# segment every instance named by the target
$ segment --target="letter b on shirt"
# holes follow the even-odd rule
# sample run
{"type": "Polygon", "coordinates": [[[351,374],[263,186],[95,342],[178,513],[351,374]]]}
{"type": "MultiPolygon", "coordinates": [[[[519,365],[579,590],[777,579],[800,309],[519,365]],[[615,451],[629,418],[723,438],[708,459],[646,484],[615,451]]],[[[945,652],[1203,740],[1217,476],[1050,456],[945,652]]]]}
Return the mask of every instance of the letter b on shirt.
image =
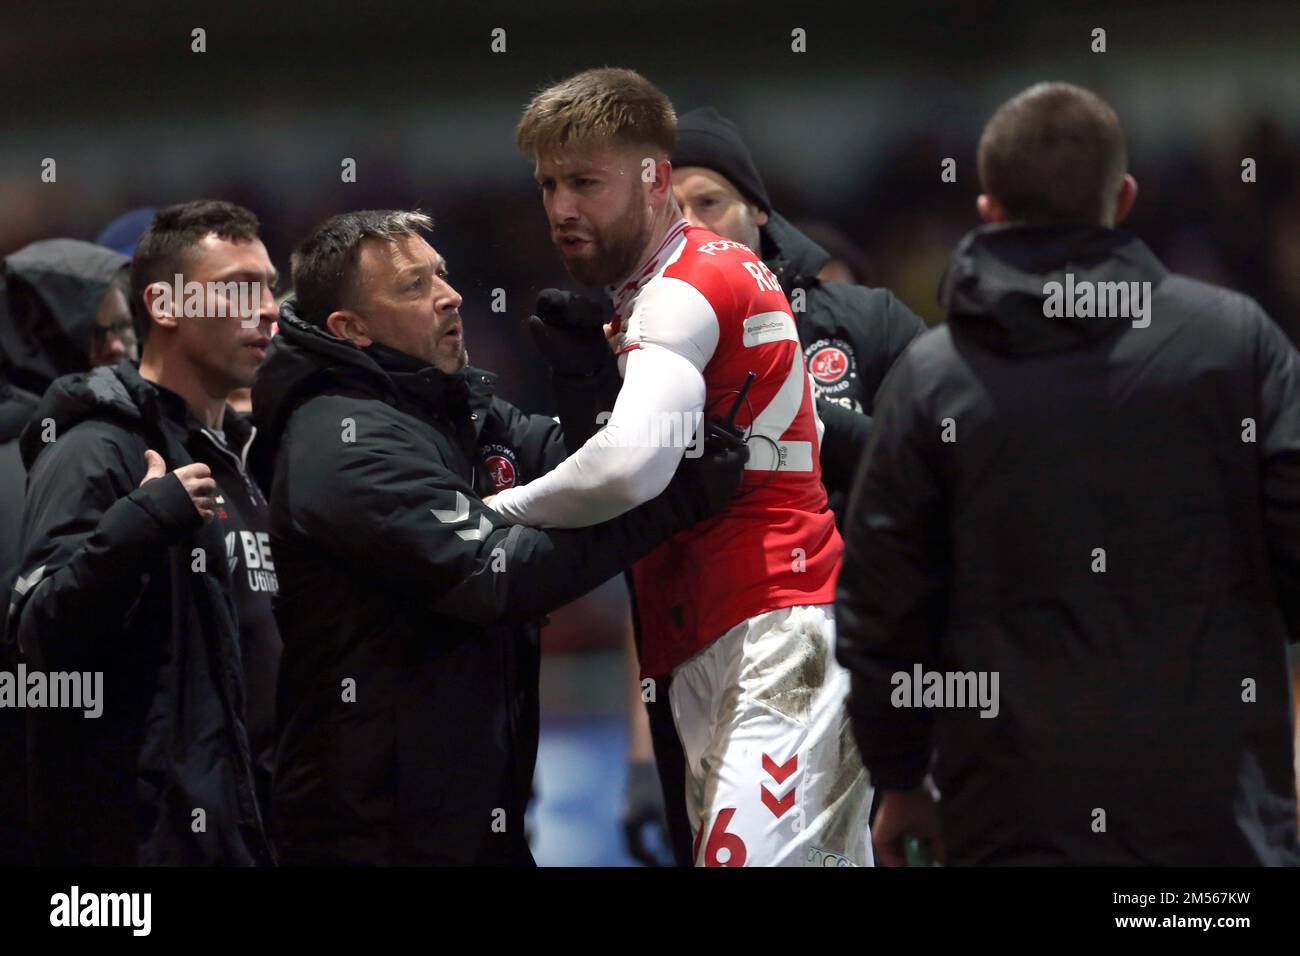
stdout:
{"type": "Polygon", "coordinates": [[[239,534],[243,550],[246,570],[252,570],[263,569],[269,571],[275,571],[269,547],[269,535],[264,532],[255,533],[248,531],[240,531],[239,534]]]}

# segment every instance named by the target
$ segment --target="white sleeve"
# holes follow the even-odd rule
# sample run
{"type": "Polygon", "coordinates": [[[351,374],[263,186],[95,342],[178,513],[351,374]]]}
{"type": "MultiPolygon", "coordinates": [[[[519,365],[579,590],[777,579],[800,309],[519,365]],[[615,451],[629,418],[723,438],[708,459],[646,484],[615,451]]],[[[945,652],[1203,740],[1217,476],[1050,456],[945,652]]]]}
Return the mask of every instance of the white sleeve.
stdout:
{"type": "Polygon", "coordinates": [[[702,294],[681,280],[658,279],[648,285],[634,307],[622,345],[623,386],[607,424],[580,449],[546,475],[530,483],[500,492],[489,505],[510,522],[538,527],[583,527],[609,520],[660,494],[671,480],[688,444],[694,447],[703,413],[706,391],[702,371],[716,348],[718,333],[716,314],[702,294]],[[671,282],[666,291],[653,288],[671,282]]]}
{"type": "Polygon", "coordinates": [[[660,277],[650,283],[637,294],[622,340],[621,349],[628,350],[643,344],[660,345],[684,357],[701,373],[716,350],[719,337],[719,322],[715,311],[707,298],[692,285],[681,279],[660,277]]]}

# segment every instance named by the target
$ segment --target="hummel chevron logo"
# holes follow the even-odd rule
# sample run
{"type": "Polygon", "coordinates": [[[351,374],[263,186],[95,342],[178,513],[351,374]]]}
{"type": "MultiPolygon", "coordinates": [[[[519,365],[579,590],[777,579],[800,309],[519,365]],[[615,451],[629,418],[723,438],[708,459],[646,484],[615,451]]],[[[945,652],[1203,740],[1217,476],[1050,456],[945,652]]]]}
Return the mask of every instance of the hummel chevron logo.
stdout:
{"type": "MultiPolygon", "coordinates": [[[[442,510],[430,508],[430,512],[442,523],[456,523],[466,520],[469,515],[469,503],[467,498],[462,492],[456,491],[456,507],[451,510],[442,510]]],[[[457,536],[466,541],[474,541],[481,540],[491,533],[492,525],[485,515],[481,515],[478,527],[474,529],[460,529],[456,531],[457,536]]]]}
{"type": "Polygon", "coordinates": [[[441,510],[430,508],[431,513],[442,523],[452,523],[465,520],[469,513],[469,503],[467,498],[462,492],[456,491],[456,508],[452,510],[441,510]]]}
{"type": "Polygon", "coordinates": [[[771,775],[778,785],[783,783],[797,768],[798,756],[797,752],[786,764],[778,766],[765,752],[762,756],[762,764],[764,771],[771,775]]]}
{"type": "Polygon", "coordinates": [[[42,565],[25,577],[19,576],[14,585],[13,590],[20,596],[25,596],[27,592],[42,580],[46,569],[46,565],[42,565]]]}
{"type": "MultiPolygon", "coordinates": [[[[779,819],[793,807],[796,797],[797,786],[792,787],[786,795],[778,800],[764,784],[760,784],[761,798],[765,806],[779,819]]],[[[794,754],[785,764],[779,765],[765,753],[762,756],[762,765],[765,772],[771,776],[777,785],[784,783],[798,768],[798,753],[794,754]]]]}

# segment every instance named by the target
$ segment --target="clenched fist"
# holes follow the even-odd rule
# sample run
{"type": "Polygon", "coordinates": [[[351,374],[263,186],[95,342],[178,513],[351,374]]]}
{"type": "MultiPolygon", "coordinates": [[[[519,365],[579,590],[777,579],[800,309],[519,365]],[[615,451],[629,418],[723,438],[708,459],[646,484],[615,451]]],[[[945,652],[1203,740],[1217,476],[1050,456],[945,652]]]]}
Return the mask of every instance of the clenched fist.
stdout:
{"type": "MultiPolygon", "coordinates": [[[[174,474],[181,482],[205,524],[213,520],[216,516],[215,501],[217,487],[208,465],[201,463],[191,463],[174,470],[174,474]]],[[[162,477],[167,473],[164,459],[154,450],[147,450],[145,454],[147,471],[141,482],[141,486],[150,481],[162,477]]]]}

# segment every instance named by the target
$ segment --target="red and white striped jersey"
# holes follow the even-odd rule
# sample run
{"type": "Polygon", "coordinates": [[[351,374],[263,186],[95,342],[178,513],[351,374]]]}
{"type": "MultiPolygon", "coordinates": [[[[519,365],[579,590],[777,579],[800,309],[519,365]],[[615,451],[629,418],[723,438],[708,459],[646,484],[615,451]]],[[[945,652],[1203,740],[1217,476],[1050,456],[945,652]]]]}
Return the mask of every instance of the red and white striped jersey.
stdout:
{"type": "Polygon", "coordinates": [[[821,428],[790,305],[775,276],[748,247],[680,220],[667,232],[661,245],[624,285],[612,290],[621,370],[628,354],[649,344],[665,347],[690,360],[703,373],[706,414],[725,416],[750,371],[757,374],[736,423],[747,431],[750,457],[740,491],[723,513],[672,538],[633,567],[642,632],[641,660],[643,676],[662,676],[743,620],[784,607],[832,603],[843,548],[822,482],[819,461],[821,428]]]}

